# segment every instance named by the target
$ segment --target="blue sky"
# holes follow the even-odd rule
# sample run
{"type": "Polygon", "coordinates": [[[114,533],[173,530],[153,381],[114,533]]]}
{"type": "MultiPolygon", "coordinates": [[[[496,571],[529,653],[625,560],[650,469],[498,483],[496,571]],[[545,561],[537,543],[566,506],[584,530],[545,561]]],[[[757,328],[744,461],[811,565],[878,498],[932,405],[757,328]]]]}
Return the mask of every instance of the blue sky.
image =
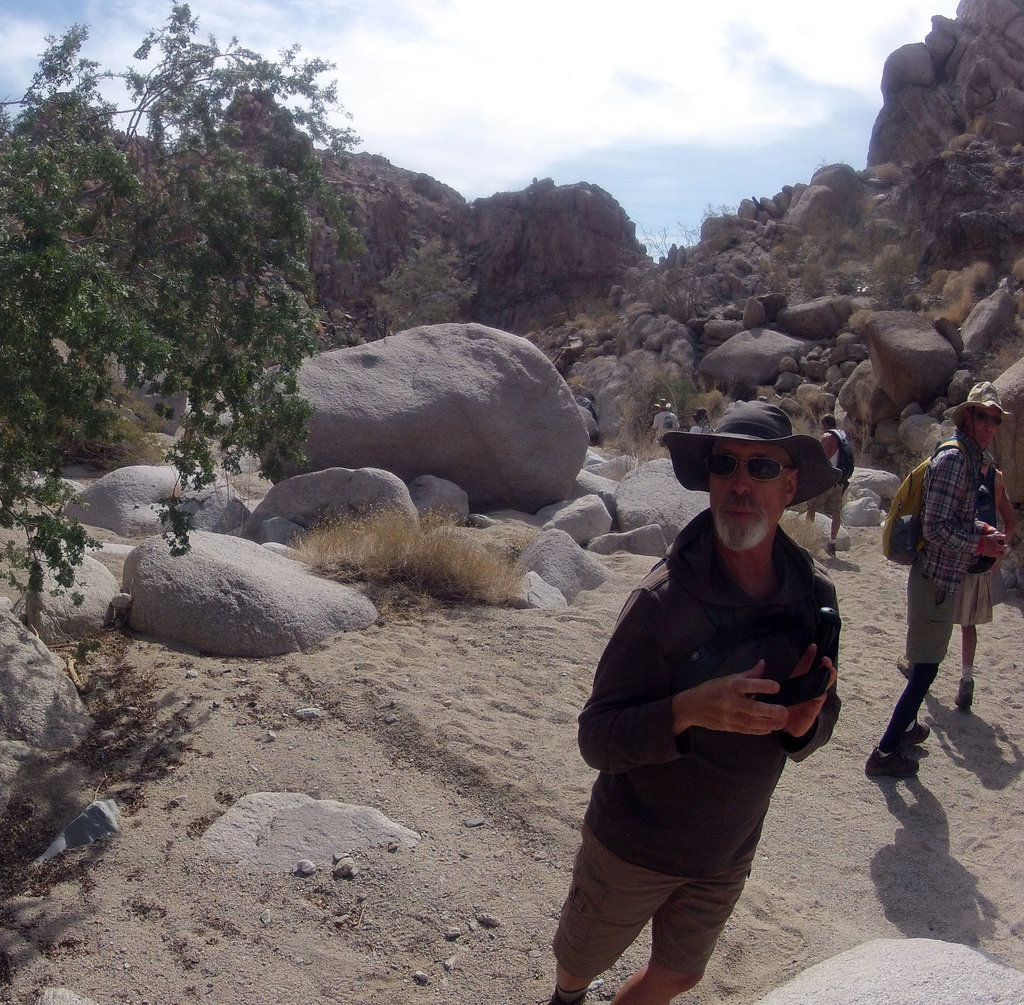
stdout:
{"type": "MultiPolygon", "coordinates": [[[[885,57],[903,44],[923,41],[936,14],[955,18],[957,0],[861,0],[854,6],[811,0],[735,0],[721,4],[636,0],[604,8],[590,0],[196,0],[190,5],[203,33],[272,55],[296,42],[306,56],[335,61],[339,95],[361,140],[359,149],[382,154],[397,166],[429,174],[471,199],[525,187],[535,178],[597,184],[613,195],[643,235],[682,239],[696,230],[707,208],[734,210],[742,198],[774,195],[784,185],[808,181],[818,165],[840,161],[863,168],[872,125],[881,105],[879,82],[885,57]]],[[[18,98],[35,68],[47,34],[59,35],[74,22],[91,26],[85,54],[111,69],[124,69],[147,30],[165,22],[171,3],[140,0],[2,0],[5,27],[0,40],[0,99],[18,98]]]]}

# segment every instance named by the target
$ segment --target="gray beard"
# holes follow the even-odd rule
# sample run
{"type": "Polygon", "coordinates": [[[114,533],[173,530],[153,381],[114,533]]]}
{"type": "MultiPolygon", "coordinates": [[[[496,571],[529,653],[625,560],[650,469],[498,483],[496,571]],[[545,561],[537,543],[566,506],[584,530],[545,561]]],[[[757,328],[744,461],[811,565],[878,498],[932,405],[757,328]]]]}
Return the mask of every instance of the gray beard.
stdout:
{"type": "Polygon", "coordinates": [[[724,547],[732,551],[740,552],[752,549],[761,543],[772,529],[769,521],[763,515],[753,524],[745,524],[733,523],[728,515],[724,514],[712,513],[717,538],[724,547]]]}

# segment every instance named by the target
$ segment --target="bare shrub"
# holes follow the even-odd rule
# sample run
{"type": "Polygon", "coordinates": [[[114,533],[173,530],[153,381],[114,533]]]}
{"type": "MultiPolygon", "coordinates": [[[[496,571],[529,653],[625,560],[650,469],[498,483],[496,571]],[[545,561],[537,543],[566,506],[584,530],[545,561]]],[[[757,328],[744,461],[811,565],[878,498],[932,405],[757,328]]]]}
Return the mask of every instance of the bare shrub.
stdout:
{"type": "Polygon", "coordinates": [[[847,327],[856,334],[863,336],[871,319],[872,311],[866,309],[862,309],[854,312],[847,323],[847,327]]]}
{"type": "Polygon", "coordinates": [[[959,271],[950,273],[942,287],[941,299],[944,305],[944,313],[953,323],[959,325],[964,321],[990,283],[992,276],[992,268],[987,262],[975,262],[959,271]]]}
{"type": "Polygon", "coordinates": [[[657,400],[662,399],[669,401],[672,410],[680,420],[680,428],[688,428],[687,420],[692,412],[692,403],[696,390],[691,380],[666,367],[651,365],[636,368],[620,393],[618,401],[621,419],[620,427],[612,445],[641,462],[652,458],[667,456],[667,451],[655,441],[651,428],[657,400]]]}
{"type": "Polygon", "coordinates": [[[1002,341],[996,348],[991,361],[991,372],[985,375],[993,379],[1024,358],[1024,332],[1021,321],[1018,317],[1015,323],[1013,335],[1002,341]]]}
{"type": "Polygon", "coordinates": [[[902,168],[898,165],[892,162],[889,162],[876,166],[872,170],[873,176],[880,184],[892,185],[896,184],[902,177],[902,168]]]}
{"type": "Polygon", "coordinates": [[[872,264],[874,273],[872,287],[875,294],[885,307],[894,308],[902,306],[913,278],[916,264],[916,257],[912,251],[901,245],[891,244],[882,249],[874,259],[872,264]]]}
{"type": "Polygon", "coordinates": [[[319,575],[344,582],[362,582],[368,585],[367,591],[375,603],[410,609],[433,601],[450,604],[463,602],[507,606],[517,594],[521,577],[511,552],[500,553],[472,541],[469,530],[458,526],[450,514],[434,510],[418,520],[399,510],[389,509],[358,518],[341,518],[316,527],[296,545],[299,554],[319,575]]]}

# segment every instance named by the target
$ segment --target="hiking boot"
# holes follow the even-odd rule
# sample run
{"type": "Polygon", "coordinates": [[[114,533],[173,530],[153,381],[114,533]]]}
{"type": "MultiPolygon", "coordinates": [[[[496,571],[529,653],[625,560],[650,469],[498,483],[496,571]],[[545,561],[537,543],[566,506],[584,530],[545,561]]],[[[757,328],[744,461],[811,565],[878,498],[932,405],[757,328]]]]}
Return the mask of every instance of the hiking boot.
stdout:
{"type": "Polygon", "coordinates": [[[865,774],[869,777],[889,776],[899,778],[912,777],[918,773],[918,762],[906,757],[899,748],[886,757],[882,756],[876,746],[865,765],[865,774]]]}
{"type": "Polygon", "coordinates": [[[834,541],[830,541],[826,546],[826,552],[829,557],[836,557],[836,545],[834,541]]]}
{"type": "Polygon", "coordinates": [[[955,706],[965,711],[969,711],[973,703],[974,683],[973,679],[969,681],[961,679],[959,683],[957,694],[954,700],[955,706]]]}
{"type": "Polygon", "coordinates": [[[931,729],[926,725],[915,722],[914,726],[903,734],[903,743],[913,745],[918,745],[924,743],[930,735],[931,729]]]}

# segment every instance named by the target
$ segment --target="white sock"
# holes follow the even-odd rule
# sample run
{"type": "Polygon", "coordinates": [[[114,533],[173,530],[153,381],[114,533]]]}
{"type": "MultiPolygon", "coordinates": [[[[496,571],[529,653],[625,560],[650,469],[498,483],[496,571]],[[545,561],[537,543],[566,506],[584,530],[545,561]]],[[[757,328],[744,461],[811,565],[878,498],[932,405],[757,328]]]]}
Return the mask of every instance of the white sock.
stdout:
{"type": "Polygon", "coordinates": [[[974,676],[974,666],[966,666],[962,668],[961,680],[968,682],[973,682],[974,676]]]}

